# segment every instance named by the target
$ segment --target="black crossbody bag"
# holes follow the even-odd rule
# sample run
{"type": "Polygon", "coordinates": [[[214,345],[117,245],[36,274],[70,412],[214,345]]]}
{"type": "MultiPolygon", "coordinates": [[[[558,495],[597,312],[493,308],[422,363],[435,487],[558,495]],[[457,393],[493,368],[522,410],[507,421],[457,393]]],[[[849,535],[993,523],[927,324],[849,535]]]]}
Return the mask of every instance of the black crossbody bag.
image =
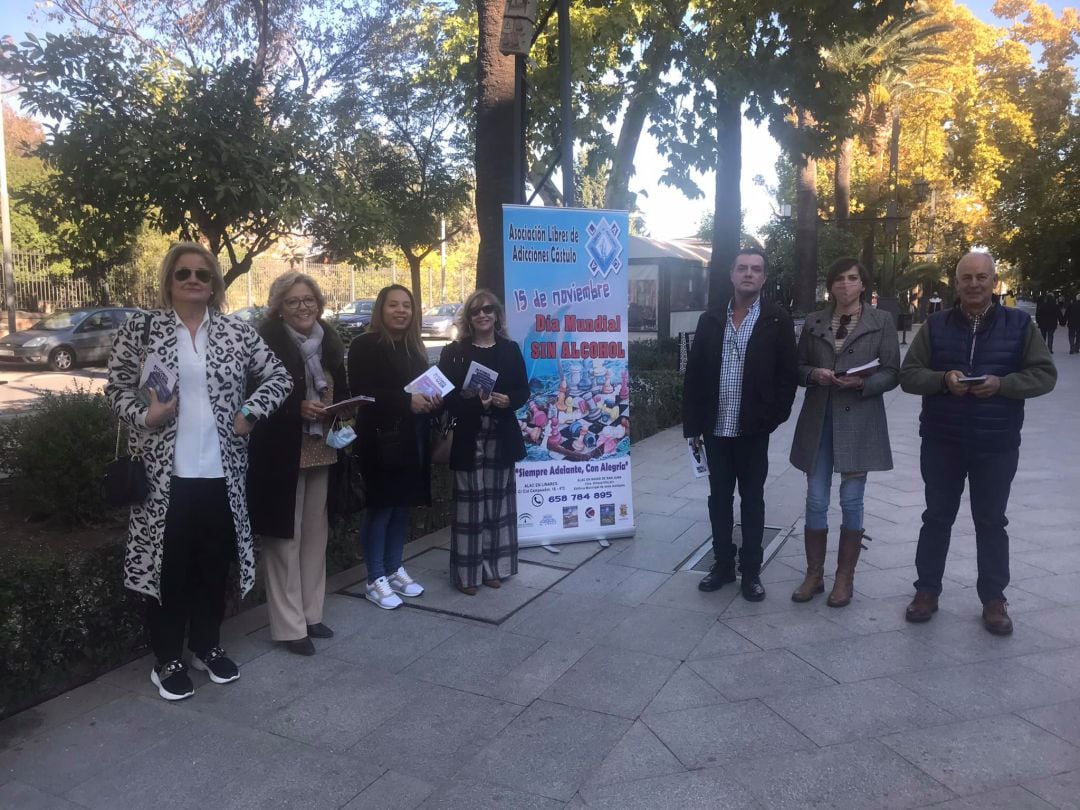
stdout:
{"type": "MultiPolygon", "coordinates": [[[[129,453],[120,454],[122,421],[118,420],[114,459],[106,467],[103,483],[103,498],[108,505],[115,507],[132,506],[143,502],[149,493],[144,462],[140,456],[133,456],[129,453]]],[[[151,317],[147,314],[142,333],[143,363],[146,358],[151,317]]]]}

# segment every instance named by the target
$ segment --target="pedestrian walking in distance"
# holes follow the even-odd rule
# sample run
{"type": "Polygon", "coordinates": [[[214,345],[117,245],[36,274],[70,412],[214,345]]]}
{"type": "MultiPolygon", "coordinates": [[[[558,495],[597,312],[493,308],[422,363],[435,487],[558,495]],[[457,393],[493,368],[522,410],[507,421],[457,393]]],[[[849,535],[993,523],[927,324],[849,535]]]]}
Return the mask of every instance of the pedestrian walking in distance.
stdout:
{"type": "Polygon", "coordinates": [[[1077,293],[1073,301],[1069,303],[1064,312],[1064,324],[1068,330],[1068,336],[1070,349],[1069,354],[1075,354],[1080,353],[1080,293],[1077,293]]]}

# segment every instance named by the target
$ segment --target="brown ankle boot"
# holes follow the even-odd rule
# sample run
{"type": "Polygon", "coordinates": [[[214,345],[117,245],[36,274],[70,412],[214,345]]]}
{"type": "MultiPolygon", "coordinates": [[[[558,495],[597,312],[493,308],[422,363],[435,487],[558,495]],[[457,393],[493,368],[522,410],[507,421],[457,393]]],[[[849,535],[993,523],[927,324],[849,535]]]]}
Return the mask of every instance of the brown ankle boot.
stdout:
{"type": "Polygon", "coordinates": [[[810,601],[814,595],[824,592],[824,563],[826,554],[827,536],[827,529],[804,529],[804,543],[807,562],[807,570],[804,580],[794,591],[791,596],[791,600],[799,603],[810,601]]]}
{"type": "Polygon", "coordinates": [[[854,573],[862,547],[863,530],[853,530],[841,527],[837,569],[834,580],[834,586],[827,600],[828,607],[843,607],[849,604],[852,598],[854,573]]]}

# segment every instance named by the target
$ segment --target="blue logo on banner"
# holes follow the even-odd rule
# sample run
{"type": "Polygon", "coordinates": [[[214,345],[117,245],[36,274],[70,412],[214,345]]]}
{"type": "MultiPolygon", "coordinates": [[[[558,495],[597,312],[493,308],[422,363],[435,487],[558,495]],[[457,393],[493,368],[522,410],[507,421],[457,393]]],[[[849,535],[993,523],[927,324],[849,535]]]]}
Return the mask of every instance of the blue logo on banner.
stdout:
{"type": "Polygon", "coordinates": [[[604,217],[598,223],[590,222],[586,228],[589,238],[585,246],[586,250],[590,257],[588,266],[592,275],[601,277],[606,279],[610,273],[618,274],[622,267],[620,256],[621,250],[619,239],[620,229],[617,223],[608,221],[604,217]]]}

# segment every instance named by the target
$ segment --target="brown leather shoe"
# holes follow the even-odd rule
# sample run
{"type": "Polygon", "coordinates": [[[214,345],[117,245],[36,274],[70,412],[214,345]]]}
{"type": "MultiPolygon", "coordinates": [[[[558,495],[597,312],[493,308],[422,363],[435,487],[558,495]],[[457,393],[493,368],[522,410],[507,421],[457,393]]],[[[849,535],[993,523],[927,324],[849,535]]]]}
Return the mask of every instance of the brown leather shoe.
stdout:
{"type": "Polygon", "coordinates": [[[985,628],[994,635],[1010,635],[1013,631],[1013,623],[1007,612],[1007,603],[1005,599],[998,599],[987,602],[983,608],[982,618],[985,628]]]}
{"type": "Polygon", "coordinates": [[[929,590],[917,590],[915,596],[905,611],[905,618],[908,622],[919,623],[929,621],[938,609],[939,595],[929,590]]]}
{"type": "Polygon", "coordinates": [[[477,594],[478,590],[477,586],[465,586],[459,583],[455,583],[455,588],[465,595],[474,596],[477,594]]]}
{"type": "Polygon", "coordinates": [[[496,578],[482,580],[484,586],[495,589],[501,588],[501,583],[500,579],[496,578]]]}
{"type": "Polygon", "coordinates": [[[794,591],[791,596],[792,601],[801,603],[809,601],[816,595],[824,592],[824,563],[826,555],[827,537],[827,529],[806,529],[804,531],[804,543],[807,562],[807,568],[804,580],[794,591]]]}

